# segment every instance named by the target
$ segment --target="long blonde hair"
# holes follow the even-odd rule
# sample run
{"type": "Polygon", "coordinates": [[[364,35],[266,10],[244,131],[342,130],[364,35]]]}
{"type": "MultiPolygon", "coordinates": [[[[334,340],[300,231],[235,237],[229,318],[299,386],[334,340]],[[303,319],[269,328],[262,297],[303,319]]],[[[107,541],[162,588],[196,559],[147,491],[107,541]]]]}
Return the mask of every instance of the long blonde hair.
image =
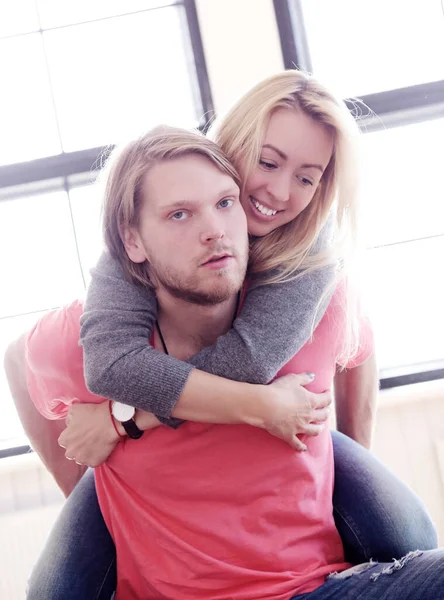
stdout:
{"type": "Polygon", "coordinates": [[[120,147],[115,149],[110,155],[100,176],[104,183],[103,202],[103,232],[106,246],[111,255],[119,262],[127,278],[133,283],[145,286],[151,286],[146,263],[135,263],[128,257],[124,244],[125,231],[132,227],[138,227],[140,207],[142,200],[142,186],[145,175],[156,163],[193,154],[203,156],[213,163],[220,171],[228,175],[240,186],[239,177],[234,168],[217,145],[197,131],[192,131],[161,125],[120,147]]]}
{"type": "MultiPolygon", "coordinates": [[[[271,115],[279,108],[300,111],[324,127],[331,134],[334,144],[332,156],[314,196],[309,205],[292,221],[264,236],[251,239],[249,271],[251,277],[270,284],[292,280],[327,265],[346,265],[355,247],[357,228],[357,153],[356,146],[359,130],[345,103],[339,100],[312,76],[297,70],[287,70],[266,79],[247,92],[224,117],[216,120],[210,129],[209,135],[221,148],[237,169],[243,173],[243,186],[259,160],[263,141],[271,115]],[[327,227],[330,219],[330,232],[324,232],[324,237],[331,237],[323,248],[318,248],[316,242],[323,227],[327,227]]],[[[355,304],[350,291],[346,308],[348,326],[350,330],[346,336],[346,345],[341,353],[346,357],[352,357],[358,346],[356,314],[354,308],[355,304]]],[[[326,290],[317,308],[323,306],[337,282],[337,278],[326,290]]],[[[313,328],[316,321],[316,314],[313,320],[313,328]]]]}

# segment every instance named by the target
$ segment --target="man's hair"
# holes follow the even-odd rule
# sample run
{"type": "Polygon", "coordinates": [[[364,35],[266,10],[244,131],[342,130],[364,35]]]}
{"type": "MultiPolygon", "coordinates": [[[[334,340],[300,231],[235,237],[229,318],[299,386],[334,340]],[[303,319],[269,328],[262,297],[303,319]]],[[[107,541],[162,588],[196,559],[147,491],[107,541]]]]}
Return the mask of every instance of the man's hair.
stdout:
{"type": "Polygon", "coordinates": [[[138,227],[144,178],[153,166],[161,162],[191,155],[204,156],[223,173],[228,175],[240,186],[239,177],[235,169],[218,146],[198,132],[162,125],[151,130],[140,137],[114,150],[110,155],[100,177],[104,179],[103,218],[103,233],[106,246],[111,255],[119,262],[127,278],[133,283],[146,286],[152,285],[148,275],[147,263],[135,263],[128,257],[124,244],[125,231],[132,227],[138,227]]]}

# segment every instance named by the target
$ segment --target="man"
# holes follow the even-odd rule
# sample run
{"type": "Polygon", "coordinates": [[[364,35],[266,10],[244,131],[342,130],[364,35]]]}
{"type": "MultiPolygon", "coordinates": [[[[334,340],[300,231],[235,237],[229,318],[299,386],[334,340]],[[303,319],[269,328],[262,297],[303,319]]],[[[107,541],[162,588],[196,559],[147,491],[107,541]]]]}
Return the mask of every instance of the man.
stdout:
{"type": "MultiPolygon", "coordinates": [[[[362,598],[405,597],[404,582],[418,586],[427,565],[434,564],[439,582],[444,580],[443,554],[420,556],[391,578],[383,576],[370,583],[366,571],[378,576],[382,568],[368,566],[363,574],[323,581],[331,571],[346,571],[341,542],[332,517],[332,449],[328,430],[310,441],[310,452],[299,454],[260,428],[246,425],[267,412],[268,404],[258,397],[253,407],[248,400],[238,410],[225,415],[225,426],[187,422],[177,432],[160,426],[139,440],[127,440],[119,445],[106,464],[96,470],[96,481],[101,509],[117,548],[118,575],[117,600],[129,598],[214,599],[266,598],[282,600],[302,593],[304,598],[362,598]]],[[[158,348],[183,360],[211,343],[230,328],[248,262],[246,226],[232,173],[203,151],[199,154],[183,152],[153,160],[141,179],[134,215],[127,206],[119,207],[130,216],[127,224],[116,218],[126,253],[142,278],[148,259],[149,278],[155,285],[159,305],[158,328],[151,341],[158,348]]],[[[43,318],[26,340],[28,390],[40,413],[48,417],[64,416],[74,400],[100,402],[85,389],[79,356],[71,342],[78,339],[78,320],[82,306],[76,304],[43,318]],[[55,332],[63,332],[63,340],[52,337],[55,332]]],[[[324,361],[333,377],[335,365],[328,362],[332,328],[329,318],[324,320],[311,350],[310,360],[324,361]]],[[[411,598],[438,598],[436,584],[431,582],[425,595],[414,594],[411,598]]],[[[308,357],[302,352],[286,368],[293,373],[308,357]]],[[[135,183],[117,168],[116,174],[124,187],[135,183]]],[[[179,417],[193,420],[193,416],[185,410],[179,417]]],[[[121,197],[135,198],[134,192],[121,197]]]]}

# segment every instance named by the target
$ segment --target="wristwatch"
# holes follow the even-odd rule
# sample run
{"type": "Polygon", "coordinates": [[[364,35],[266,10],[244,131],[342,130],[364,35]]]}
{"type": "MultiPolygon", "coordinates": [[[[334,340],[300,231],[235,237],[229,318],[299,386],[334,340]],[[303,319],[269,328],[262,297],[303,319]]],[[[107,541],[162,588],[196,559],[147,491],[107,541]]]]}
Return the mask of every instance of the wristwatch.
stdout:
{"type": "Polygon", "coordinates": [[[115,401],[112,401],[111,405],[111,409],[112,415],[115,419],[121,423],[127,434],[130,438],[134,439],[138,439],[144,434],[144,430],[140,430],[133,418],[135,414],[135,408],[131,406],[115,401]]]}

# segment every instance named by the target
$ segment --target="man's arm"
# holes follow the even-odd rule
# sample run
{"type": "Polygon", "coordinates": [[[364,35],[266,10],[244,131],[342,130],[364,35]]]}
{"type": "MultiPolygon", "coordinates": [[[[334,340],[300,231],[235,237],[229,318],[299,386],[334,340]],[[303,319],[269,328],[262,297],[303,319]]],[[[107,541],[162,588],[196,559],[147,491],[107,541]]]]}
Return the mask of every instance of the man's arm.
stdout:
{"type": "Polygon", "coordinates": [[[38,412],[29,394],[26,379],[25,357],[24,352],[26,335],[23,335],[9,346],[5,354],[4,365],[11,393],[23,427],[32,447],[37,453],[58,484],[65,496],[69,495],[85,471],[86,467],[78,465],[73,461],[67,461],[63,450],[58,444],[58,439],[65,427],[65,420],[48,420],[38,412]]]}
{"type": "Polygon", "coordinates": [[[366,361],[358,366],[337,372],[334,382],[337,429],[370,450],[375,419],[378,390],[378,375],[376,358],[373,352],[366,361]]]}

